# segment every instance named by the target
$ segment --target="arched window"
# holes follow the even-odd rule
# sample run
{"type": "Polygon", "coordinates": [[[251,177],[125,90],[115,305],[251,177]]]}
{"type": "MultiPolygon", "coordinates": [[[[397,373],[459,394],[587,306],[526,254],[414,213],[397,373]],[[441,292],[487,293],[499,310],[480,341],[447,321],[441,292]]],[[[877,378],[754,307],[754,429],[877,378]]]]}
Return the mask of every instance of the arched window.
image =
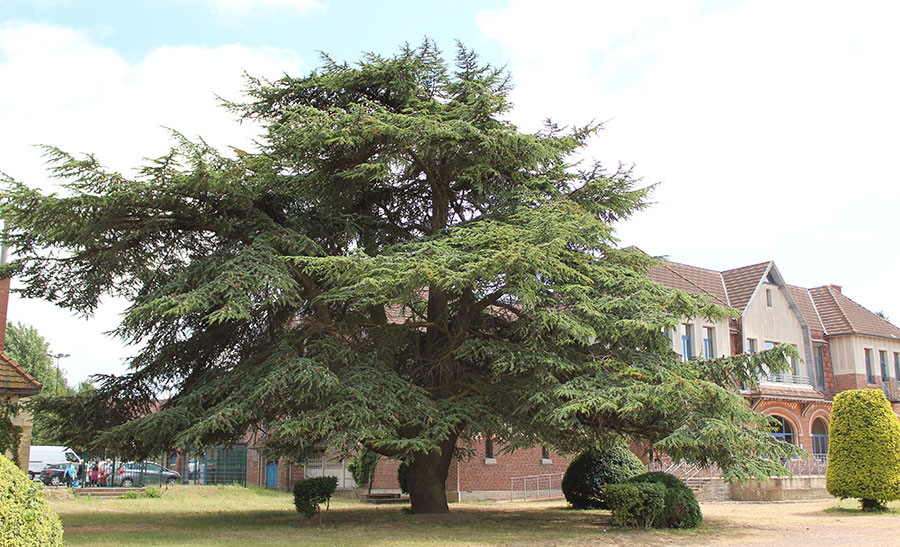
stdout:
{"type": "Polygon", "coordinates": [[[779,423],[775,431],[770,434],[777,439],[791,444],[795,444],[795,434],[792,426],[790,422],[781,416],[774,415],[772,417],[776,419],[779,423]]]}
{"type": "Polygon", "coordinates": [[[823,419],[817,418],[813,423],[812,427],[813,447],[813,455],[819,459],[823,459],[823,457],[827,457],[828,447],[828,427],[823,419]]]}

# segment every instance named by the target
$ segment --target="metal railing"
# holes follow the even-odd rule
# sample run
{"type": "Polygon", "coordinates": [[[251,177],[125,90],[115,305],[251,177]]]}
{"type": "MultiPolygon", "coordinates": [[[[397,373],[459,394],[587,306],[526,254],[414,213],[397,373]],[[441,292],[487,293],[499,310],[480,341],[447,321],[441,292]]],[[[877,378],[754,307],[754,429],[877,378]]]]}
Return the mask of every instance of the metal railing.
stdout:
{"type": "MultiPolygon", "coordinates": [[[[664,471],[680,478],[689,484],[708,481],[722,476],[721,470],[716,466],[702,467],[682,461],[668,464],[656,462],[651,462],[648,466],[649,471],[664,471]]],[[[824,476],[827,470],[828,460],[827,454],[817,454],[807,458],[792,458],[779,461],[785,470],[796,476],[824,476]]]]}
{"type": "Polygon", "coordinates": [[[759,380],[762,382],[797,385],[812,385],[809,377],[804,375],[784,374],[767,374],[759,380]]]}
{"type": "Polygon", "coordinates": [[[520,500],[525,501],[543,499],[549,499],[558,498],[563,496],[561,484],[564,473],[563,472],[514,477],[510,477],[510,501],[520,500]]]}

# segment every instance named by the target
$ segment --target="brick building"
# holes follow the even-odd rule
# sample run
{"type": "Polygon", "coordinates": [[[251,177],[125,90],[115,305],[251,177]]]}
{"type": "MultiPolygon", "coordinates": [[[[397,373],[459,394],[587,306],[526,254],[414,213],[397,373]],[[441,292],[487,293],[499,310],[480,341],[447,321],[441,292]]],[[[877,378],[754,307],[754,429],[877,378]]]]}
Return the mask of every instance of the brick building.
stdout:
{"type": "Polygon", "coordinates": [[[827,438],[832,399],[836,393],[848,389],[882,389],[896,412],[900,413],[900,328],[845,296],[840,286],[830,285],[809,289],[787,284],[775,264],[770,261],[720,272],[673,262],[664,262],[651,270],[650,277],[661,284],[693,293],[709,295],[717,304],[737,309],[741,315],[735,319],[712,321],[702,318],[691,318],[667,334],[671,338],[673,350],[685,359],[700,357],[718,357],[768,349],[779,343],[789,343],[798,350],[803,360],[795,360],[791,372],[760,378],[758,389],[744,391],[744,395],[755,410],[777,418],[782,424],[776,437],[797,445],[823,460],[827,454],[827,438]]]}
{"type": "MultiPolygon", "coordinates": [[[[753,409],[777,418],[782,428],[774,436],[799,446],[823,460],[827,454],[831,401],[840,390],[861,388],[882,389],[900,414],[900,329],[846,297],[839,286],[831,285],[809,289],[787,284],[772,261],[723,271],[713,270],[666,261],[649,271],[650,277],[663,285],[710,297],[717,304],[738,310],[740,317],[715,321],[691,317],[667,334],[672,342],[672,350],[685,359],[719,357],[768,349],[780,343],[792,344],[803,358],[795,360],[791,372],[761,378],[757,389],[742,392],[753,409]]],[[[479,436],[459,444],[468,456],[451,464],[447,484],[448,499],[509,499],[512,489],[516,494],[537,488],[559,489],[559,481],[570,459],[537,446],[505,454],[492,441],[479,436]]],[[[344,462],[325,457],[300,464],[266,459],[264,440],[250,435],[240,449],[246,452],[246,484],[289,490],[294,481],[304,477],[330,475],[338,477],[338,489],[349,490],[356,486],[344,462]]],[[[372,485],[375,492],[397,491],[397,460],[380,459],[372,485]]]]}

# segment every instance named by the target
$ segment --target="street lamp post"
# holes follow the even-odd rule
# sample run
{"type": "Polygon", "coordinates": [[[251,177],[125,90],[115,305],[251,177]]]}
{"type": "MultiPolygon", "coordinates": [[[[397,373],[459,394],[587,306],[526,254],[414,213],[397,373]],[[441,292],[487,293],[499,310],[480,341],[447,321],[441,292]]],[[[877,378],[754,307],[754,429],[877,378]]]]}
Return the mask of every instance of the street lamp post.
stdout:
{"type": "Polygon", "coordinates": [[[46,355],[52,359],[55,358],[57,366],[57,372],[55,386],[56,396],[59,397],[59,388],[58,388],[60,373],[60,359],[64,357],[69,357],[70,354],[59,353],[55,354],[47,353],[46,355]]]}

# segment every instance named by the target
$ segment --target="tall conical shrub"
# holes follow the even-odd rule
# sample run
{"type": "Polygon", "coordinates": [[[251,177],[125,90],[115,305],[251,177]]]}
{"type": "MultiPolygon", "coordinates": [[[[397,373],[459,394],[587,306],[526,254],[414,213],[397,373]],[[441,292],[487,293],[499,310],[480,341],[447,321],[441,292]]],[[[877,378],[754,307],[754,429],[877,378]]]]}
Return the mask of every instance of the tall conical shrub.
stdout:
{"type": "Polygon", "coordinates": [[[828,492],[837,498],[859,498],[865,511],[883,508],[886,502],[900,498],[900,422],[882,392],[874,390],[852,390],[839,393],[834,400],[829,435],[828,466],[826,475],[828,492]]]}
{"type": "Polygon", "coordinates": [[[60,519],[45,500],[38,486],[28,479],[27,475],[7,458],[0,453],[0,545],[13,547],[51,547],[63,545],[63,529],[60,519]]]}

